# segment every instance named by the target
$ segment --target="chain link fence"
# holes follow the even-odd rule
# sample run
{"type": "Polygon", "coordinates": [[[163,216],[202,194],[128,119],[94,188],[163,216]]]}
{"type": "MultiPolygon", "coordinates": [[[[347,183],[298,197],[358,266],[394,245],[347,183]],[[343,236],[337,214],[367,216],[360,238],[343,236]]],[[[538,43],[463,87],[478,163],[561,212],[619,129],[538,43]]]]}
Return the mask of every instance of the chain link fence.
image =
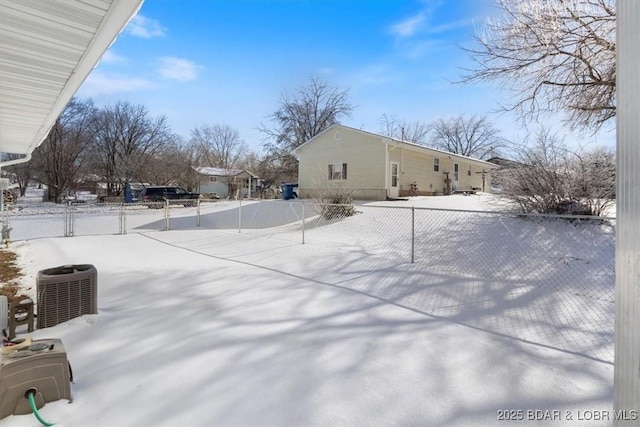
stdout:
{"type": "MultiPolygon", "coordinates": [[[[298,204],[296,221],[269,232],[269,237],[321,247],[333,254],[339,254],[345,261],[326,266],[330,271],[322,273],[323,280],[417,311],[497,334],[612,363],[615,314],[615,219],[579,216],[525,215],[508,212],[487,212],[376,205],[333,205],[305,202],[298,204]],[[375,281],[366,278],[375,270],[375,281]]],[[[278,268],[287,268],[287,264],[304,263],[310,260],[289,253],[286,263],[279,262],[278,268]]]]}
{"type": "Polygon", "coordinates": [[[389,281],[378,278],[376,284],[365,280],[350,282],[349,287],[360,292],[369,293],[398,305],[487,331],[612,363],[615,316],[615,220],[581,216],[525,215],[502,212],[488,212],[366,205],[358,206],[308,205],[318,215],[305,221],[305,241],[310,244],[322,245],[335,250],[346,249],[398,260],[398,264],[410,265],[399,275],[392,267],[389,281]]]}
{"type": "MultiPolygon", "coordinates": [[[[255,248],[269,248],[268,240],[313,246],[328,253],[357,254],[362,270],[375,271],[379,281],[344,279],[345,266],[333,266],[341,271],[326,275],[328,281],[422,312],[497,333],[606,361],[613,362],[613,345],[615,278],[615,219],[577,216],[525,215],[508,212],[481,212],[373,204],[351,205],[332,205],[309,201],[245,201],[200,202],[195,206],[160,204],[88,204],[28,207],[10,212],[8,217],[12,240],[171,230],[226,230],[210,244],[224,244],[227,256],[233,240],[252,239],[255,248]],[[398,268],[404,269],[400,276],[394,275],[398,268]]],[[[289,253],[290,262],[307,262],[295,253],[289,253]]],[[[287,268],[280,260],[279,268],[287,268]]]]}
{"type": "Polygon", "coordinates": [[[48,205],[9,211],[8,220],[11,240],[113,234],[125,234],[130,232],[199,229],[256,230],[298,242],[357,250],[394,257],[401,263],[418,263],[429,267],[431,271],[460,274],[506,281],[515,281],[612,302],[614,296],[615,220],[596,217],[549,215],[529,215],[499,212],[449,210],[429,208],[364,205],[332,205],[306,201],[302,202],[269,201],[265,202],[225,201],[184,206],[165,203],[133,204],[80,204],[48,205]]]}
{"type": "MultiPolygon", "coordinates": [[[[49,203],[29,204],[15,208],[5,214],[6,227],[10,230],[9,241],[17,241],[44,238],[118,234],[140,231],[167,230],[171,229],[172,224],[179,229],[198,226],[200,205],[184,207],[171,205],[160,202],[155,202],[134,204],[110,203],[77,203],[57,204],[49,203]]],[[[189,205],[194,201],[188,200],[189,205]]]]}
{"type": "Polygon", "coordinates": [[[349,247],[377,254],[389,254],[407,262],[423,264],[433,271],[507,281],[516,281],[606,301],[613,302],[615,274],[615,220],[596,217],[547,215],[529,215],[498,212],[467,211],[426,208],[306,204],[318,215],[305,222],[305,240],[309,243],[349,247]]]}

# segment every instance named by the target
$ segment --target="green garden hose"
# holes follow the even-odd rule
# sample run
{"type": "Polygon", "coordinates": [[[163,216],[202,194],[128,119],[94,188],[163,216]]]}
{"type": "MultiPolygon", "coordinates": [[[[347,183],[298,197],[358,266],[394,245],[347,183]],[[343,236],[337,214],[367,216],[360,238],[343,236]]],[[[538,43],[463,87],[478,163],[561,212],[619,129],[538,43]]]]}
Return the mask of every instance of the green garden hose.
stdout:
{"type": "Polygon", "coordinates": [[[33,391],[29,392],[28,392],[26,396],[29,402],[32,411],[35,416],[39,422],[43,425],[47,427],[53,426],[54,424],[46,421],[41,417],[38,411],[36,406],[34,397],[35,393],[33,391]]]}

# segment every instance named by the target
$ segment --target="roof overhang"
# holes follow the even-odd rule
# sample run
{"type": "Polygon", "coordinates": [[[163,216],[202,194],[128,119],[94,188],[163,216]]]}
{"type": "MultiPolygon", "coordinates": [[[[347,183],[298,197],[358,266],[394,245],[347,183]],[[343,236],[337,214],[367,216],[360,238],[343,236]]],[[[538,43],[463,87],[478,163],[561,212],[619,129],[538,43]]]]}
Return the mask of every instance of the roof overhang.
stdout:
{"type": "Polygon", "coordinates": [[[40,145],[66,105],[112,43],[140,8],[144,0],[1,0],[0,5],[0,153],[11,153],[24,155],[29,158],[34,149],[40,145]]]}

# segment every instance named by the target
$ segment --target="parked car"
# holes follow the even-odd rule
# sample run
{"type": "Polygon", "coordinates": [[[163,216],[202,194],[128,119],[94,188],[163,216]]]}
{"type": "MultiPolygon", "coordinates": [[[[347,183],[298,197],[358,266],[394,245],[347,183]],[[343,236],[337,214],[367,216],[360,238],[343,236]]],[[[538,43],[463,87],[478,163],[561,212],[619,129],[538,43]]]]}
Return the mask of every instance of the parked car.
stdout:
{"type": "Polygon", "coordinates": [[[196,193],[191,193],[180,187],[172,186],[150,186],[142,189],[139,195],[139,201],[145,203],[149,203],[148,207],[157,207],[158,202],[164,203],[166,199],[171,204],[181,204],[186,207],[197,205],[197,201],[200,197],[200,194],[196,193]]]}

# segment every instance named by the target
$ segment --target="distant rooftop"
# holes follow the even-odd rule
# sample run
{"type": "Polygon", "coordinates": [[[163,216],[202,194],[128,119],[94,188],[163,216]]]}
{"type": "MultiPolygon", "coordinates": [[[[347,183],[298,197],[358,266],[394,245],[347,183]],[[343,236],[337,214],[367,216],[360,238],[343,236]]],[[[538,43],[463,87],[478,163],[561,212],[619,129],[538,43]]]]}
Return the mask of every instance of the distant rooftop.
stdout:
{"type": "Polygon", "coordinates": [[[246,171],[250,175],[255,177],[255,175],[248,171],[239,169],[231,169],[208,167],[194,167],[194,170],[198,173],[203,175],[214,176],[236,176],[246,171]]]}

